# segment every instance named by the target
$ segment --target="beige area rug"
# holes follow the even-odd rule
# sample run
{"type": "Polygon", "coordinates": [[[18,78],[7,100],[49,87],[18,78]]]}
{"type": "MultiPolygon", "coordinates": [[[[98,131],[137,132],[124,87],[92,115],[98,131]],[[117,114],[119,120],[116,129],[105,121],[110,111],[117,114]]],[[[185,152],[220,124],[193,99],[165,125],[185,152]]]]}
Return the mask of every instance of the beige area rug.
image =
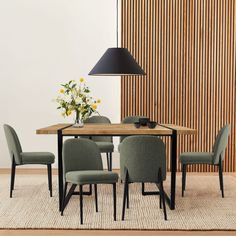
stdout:
{"type": "MultiPolygon", "coordinates": [[[[236,230],[236,178],[229,176],[225,176],[225,199],[221,198],[219,189],[218,176],[210,176],[192,175],[187,176],[187,189],[185,198],[181,198],[181,178],[177,177],[176,210],[171,211],[167,207],[168,221],[164,221],[163,216],[163,211],[159,209],[159,200],[158,196],[141,196],[141,185],[132,184],[130,188],[130,209],[126,210],[126,217],[125,221],[121,221],[121,208],[123,187],[120,183],[117,189],[117,221],[113,222],[112,186],[106,185],[98,185],[99,213],[95,212],[94,196],[85,196],[84,201],[84,225],[80,225],[79,218],[79,196],[73,196],[65,211],[64,216],[60,216],[58,209],[57,178],[53,175],[53,197],[49,198],[49,193],[47,189],[47,177],[42,175],[31,176],[29,175],[20,175],[16,176],[16,182],[12,200],[9,197],[9,176],[5,175],[0,175],[0,229],[68,229],[114,229],[171,230],[236,230]]],[[[169,177],[165,184],[166,191],[169,191],[169,177]]],[[[156,187],[149,184],[148,188],[153,191],[156,187]]]]}

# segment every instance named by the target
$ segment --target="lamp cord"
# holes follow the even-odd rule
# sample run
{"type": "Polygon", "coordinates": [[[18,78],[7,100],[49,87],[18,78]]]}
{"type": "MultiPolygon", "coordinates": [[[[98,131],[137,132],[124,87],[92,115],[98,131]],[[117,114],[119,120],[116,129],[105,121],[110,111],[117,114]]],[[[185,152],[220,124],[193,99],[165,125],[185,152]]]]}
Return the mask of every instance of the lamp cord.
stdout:
{"type": "Polygon", "coordinates": [[[116,0],[116,39],[117,43],[116,41],[117,45],[117,49],[118,47],[118,35],[119,37],[118,30],[119,25],[118,22],[118,17],[119,19],[118,14],[118,0],[116,0]]]}

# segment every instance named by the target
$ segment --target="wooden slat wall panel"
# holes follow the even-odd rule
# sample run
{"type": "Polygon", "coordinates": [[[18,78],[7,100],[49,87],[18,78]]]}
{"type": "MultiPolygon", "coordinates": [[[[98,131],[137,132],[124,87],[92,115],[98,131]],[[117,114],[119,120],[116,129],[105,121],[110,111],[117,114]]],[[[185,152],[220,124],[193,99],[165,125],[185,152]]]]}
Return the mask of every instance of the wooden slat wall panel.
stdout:
{"type": "MultiPolygon", "coordinates": [[[[185,151],[211,151],[218,130],[226,123],[232,124],[232,130],[225,158],[224,171],[236,171],[236,94],[236,0],[122,0],[121,10],[122,14],[122,46],[127,47],[148,75],[144,77],[135,77],[123,76],[121,86],[121,118],[131,115],[145,115],[161,123],[172,123],[198,129],[198,136],[185,136],[180,137],[178,143],[178,153],[185,151]]],[[[199,165],[194,167],[189,167],[189,171],[217,171],[212,167],[199,165]]],[[[168,148],[171,140],[164,138],[168,148]]],[[[169,158],[167,167],[170,168],[169,158]]]]}

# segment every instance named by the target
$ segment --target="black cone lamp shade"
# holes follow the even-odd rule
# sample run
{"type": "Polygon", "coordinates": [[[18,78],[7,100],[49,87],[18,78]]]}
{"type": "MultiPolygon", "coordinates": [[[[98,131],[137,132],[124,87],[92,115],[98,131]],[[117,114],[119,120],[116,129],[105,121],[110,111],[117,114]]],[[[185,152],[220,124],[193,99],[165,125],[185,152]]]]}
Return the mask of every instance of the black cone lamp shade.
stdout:
{"type": "Polygon", "coordinates": [[[117,48],[108,48],[107,50],[94,67],[90,72],[89,75],[100,76],[109,75],[113,76],[114,75],[145,75],[145,73],[143,70],[135,60],[128,50],[129,49],[116,47],[117,48]]]}

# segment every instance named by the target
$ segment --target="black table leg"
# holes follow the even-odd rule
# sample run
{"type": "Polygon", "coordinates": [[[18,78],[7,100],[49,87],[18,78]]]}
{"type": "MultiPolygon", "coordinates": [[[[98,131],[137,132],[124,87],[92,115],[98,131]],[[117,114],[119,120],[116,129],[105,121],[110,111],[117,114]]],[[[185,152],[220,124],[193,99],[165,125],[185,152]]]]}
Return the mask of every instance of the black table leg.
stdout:
{"type": "Polygon", "coordinates": [[[173,130],[173,133],[171,137],[171,185],[170,202],[170,209],[173,210],[175,209],[175,201],[176,183],[176,178],[177,160],[177,131],[175,130],[173,130]]]}
{"type": "Polygon", "coordinates": [[[59,198],[59,211],[63,210],[62,209],[62,205],[63,191],[63,173],[62,156],[62,149],[63,141],[62,130],[58,130],[58,182],[59,198]]]}

